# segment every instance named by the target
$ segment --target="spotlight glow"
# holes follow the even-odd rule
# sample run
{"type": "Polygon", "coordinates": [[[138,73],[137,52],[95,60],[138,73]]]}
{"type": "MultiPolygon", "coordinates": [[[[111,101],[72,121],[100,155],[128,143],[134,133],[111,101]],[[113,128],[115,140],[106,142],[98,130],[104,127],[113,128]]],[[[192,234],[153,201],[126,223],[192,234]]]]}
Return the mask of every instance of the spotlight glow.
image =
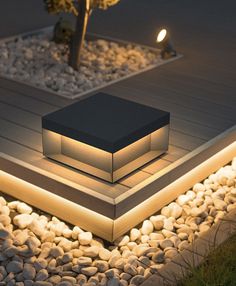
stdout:
{"type": "Polygon", "coordinates": [[[167,30],[166,29],[162,29],[158,34],[157,38],[157,42],[162,42],[166,36],[167,34],[167,30]]]}

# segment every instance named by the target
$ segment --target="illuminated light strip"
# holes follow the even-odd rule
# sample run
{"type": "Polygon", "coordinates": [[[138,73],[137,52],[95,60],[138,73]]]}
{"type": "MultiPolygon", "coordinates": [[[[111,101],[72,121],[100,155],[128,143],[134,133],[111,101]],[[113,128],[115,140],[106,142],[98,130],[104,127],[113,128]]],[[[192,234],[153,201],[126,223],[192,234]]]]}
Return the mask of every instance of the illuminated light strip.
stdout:
{"type": "MultiPolygon", "coordinates": [[[[224,151],[231,150],[233,155],[234,145],[236,141],[236,125],[220,134],[211,140],[207,142],[178,160],[161,170],[156,173],[135,186],[128,191],[122,194],[115,200],[116,204],[121,202],[132,195],[138,192],[146,186],[154,182],[162,177],[166,175],[169,176],[169,180],[173,183],[173,178],[169,173],[179,167],[185,163],[190,162],[195,157],[202,157],[202,153],[204,153],[208,149],[211,155],[204,154],[203,157],[198,164],[188,169],[186,172],[187,173],[213,157],[219,153],[224,151]],[[217,149],[213,146],[219,146],[217,151],[212,152],[211,149],[217,149]]],[[[228,157],[228,162],[225,162],[226,165],[230,160],[230,154],[228,157]]],[[[212,168],[213,172],[218,169],[212,168]]],[[[221,159],[222,163],[225,160],[221,159]]],[[[186,174],[181,174],[180,177],[186,174]]]]}
{"type": "Polygon", "coordinates": [[[75,225],[79,225],[80,227],[95,233],[99,236],[107,239],[112,241],[112,234],[113,220],[95,212],[52,193],[45,190],[25,181],[0,170],[0,190],[5,193],[11,196],[21,200],[38,208],[42,210],[65,220],[75,225]]]}
{"type": "Polygon", "coordinates": [[[22,200],[47,212],[57,216],[73,224],[78,225],[83,228],[90,231],[103,238],[112,241],[118,237],[170,202],[177,198],[177,196],[185,192],[197,182],[201,181],[224,165],[230,162],[235,155],[236,157],[236,142],[234,142],[197,166],[187,173],[173,182],[169,185],[127,212],[118,218],[113,220],[86,208],[49,192],[30,183],[24,181],[3,171],[0,171],[0,189],[4,192],[12,196],[22,200]]]}
{"type": "Polygon", "coordinates": [[[163,207],[171,202],[176,199],[179,195],[184,193],[191,188],[195,183],[200,182],[219,169],[230,162],[236,154],[236,141],[231,144],[197,166],[167,186],[162,189],[158,192],[147,199],[143,202],[115,220],[114,223],[114,228],[117,238],[126,231],[131,228],[136,224],[132,223],[138,218],[142,218],[139,222],[152,215],[163,207]]]}

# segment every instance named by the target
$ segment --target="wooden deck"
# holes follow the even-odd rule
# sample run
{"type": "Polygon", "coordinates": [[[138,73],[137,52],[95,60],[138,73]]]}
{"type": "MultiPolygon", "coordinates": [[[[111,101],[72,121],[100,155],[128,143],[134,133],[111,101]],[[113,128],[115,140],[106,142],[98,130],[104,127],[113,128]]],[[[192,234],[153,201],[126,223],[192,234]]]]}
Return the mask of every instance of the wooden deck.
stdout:
{"type": "MultiPolygon", "coordinates": [[[[56,97],[43,93],[32,88],[8,81],[9,80],[0,79],[0,135],[0,143],[1,151],[14,157],[56,174],[72,181],[76,183],[81,184],[99,193],[104,194],[112,199],[117,197],[121,194],[170,164],[206,141],[201,138],[192,136],[180,132],[171,125],[170,142],[169,152],[158,159],[146,165],[120,181],[116,184],[110,184],[87,174],[70,169],[57,164],[43,157],[42,153],[41,122],[41,116],[46,114],[73,102],[56,97]]],[[[115,88],[109,87],[105,91],[116,95],[115,88]]],[[[173,125],[173,117],[171,123],[173,125]]],[[[216,131],[213,135],[217,135],[216,131]]]]}
{"type": "MultiPolygon", "coordinates": [[[[169,152],[158,159],[146,165],[120,181],[116,184],[110,184],[78,171],[59,165],[42,157],[41,128],[41,116],[74,102],[55,96],[0,78],[0,151],[25,162],[89,189],[102,196],[106,201],[113,202],[117,198],[146,179],[162,170],[187,154],[232,126],[236,123],[236,92],[235,70],[236,66],[235,55],[236,46],[235,27],[236,21],[233,13],[235,4],[233,0],[228,1],[227,5],[218,0],[214,2],[213,11],[211,4],[187,1],[152,1],[150,6],[143,1],[130,0],[121,2],[118,6],[106,13],[98,12],[91,20],[92,32],[103,34],[149,45],[154,45],[155,34],[159,25],[165,24],[171,29],[177,50],[183,54],[184,58],[128,79],[103,89],[105,92],[141,103],[169,111],[171,115],[170,144],[169,152]],[[224,22],[221,16],[222,8],[224,13],[224,22]]],[[[0,36],[7,36],[51,24],[54,20],[43,12],[42,3],[36,3],[31,7],[32,13],[28,22],[24,22],[26,12],[16,0],[9,3],[4,3],[6,9],[13,10],[13,15],[8,19],[4,9],[0,9],[0,22],[6,29],[0,31],[0,36]],[[14,15],[19,21],[19,25],[11,25],[10,20],[14,15]]],[[[28,5],[32,5],[31,1],[27,0],[28,5]]],[[[112,216],[108,210],[107,215],[112,216]]]]}

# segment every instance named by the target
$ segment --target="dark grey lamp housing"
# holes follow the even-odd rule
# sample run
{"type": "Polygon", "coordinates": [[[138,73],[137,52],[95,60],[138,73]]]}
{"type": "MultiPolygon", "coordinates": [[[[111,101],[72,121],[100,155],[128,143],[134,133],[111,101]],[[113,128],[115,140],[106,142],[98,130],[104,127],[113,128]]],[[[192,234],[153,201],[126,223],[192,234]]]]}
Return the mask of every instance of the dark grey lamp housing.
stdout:
{"type": "Polygon", "coordinates": [[[177,54],[173,47],[170,36],[169,32],[165,29],[161,29],[158,34],[157,37],[157,42],[159,46],[161,49],[161,56],[163,59],[167,59],[173,57],[175,57],[177,54]]]}
{"type": "Polygon", "coordinates": [[[43,153],[47,157],[77,169],[111,182],[115,182],[126,175],[157,157],[166,152],[168,148],[169,126],[170,113],[157,109],[103,93],[98,93],[52,113],[44,116],[42,119],[43,135],[43,153]]]}

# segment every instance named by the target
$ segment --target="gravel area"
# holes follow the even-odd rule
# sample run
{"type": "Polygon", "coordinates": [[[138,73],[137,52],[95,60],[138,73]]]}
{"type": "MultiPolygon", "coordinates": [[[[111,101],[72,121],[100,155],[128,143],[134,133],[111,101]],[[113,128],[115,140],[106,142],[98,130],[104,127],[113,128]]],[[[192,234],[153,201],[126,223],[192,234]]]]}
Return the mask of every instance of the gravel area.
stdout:
{"type": "Polygon", "coordinates": [[[62,44],[57,44],[50,40],[49,36],[45,34],[46,35],[28,37],[24,39],[20,37],[13,41],[0,43],[0,75],[31,84],[40,88],[47,89],[67,97],[86,92],[92,89],[97,88],[135,73],[162,62],[159,52],[151,49],[131,44],[122,44],[100,39],[92,41],[85,41],[81,57],[81,65],[79,71],[76,71],[67,64],[68,56],[68,47],[62,44]]]}
{"type": "Polygon", "coordinates": [[[75,226],[73,228],[57,218],[41,212],[22,202],[16,201],[6,201],[5,197],[0,197],[0,285],[37,286],[50,286],[55,285],[64,286],[79,285],[90,286],[101,285],[116,286],[139,285],[154,272],[162,267],[204,232],[226,215],[230,211],[236,208],[236,156],[230,164],[220,169],[202,182],[194,185],[192,189],[181,195],[173,202],[162,208],[159,213],[151,217],[125,235],[116,240],[112,245],[75,226]]]}

